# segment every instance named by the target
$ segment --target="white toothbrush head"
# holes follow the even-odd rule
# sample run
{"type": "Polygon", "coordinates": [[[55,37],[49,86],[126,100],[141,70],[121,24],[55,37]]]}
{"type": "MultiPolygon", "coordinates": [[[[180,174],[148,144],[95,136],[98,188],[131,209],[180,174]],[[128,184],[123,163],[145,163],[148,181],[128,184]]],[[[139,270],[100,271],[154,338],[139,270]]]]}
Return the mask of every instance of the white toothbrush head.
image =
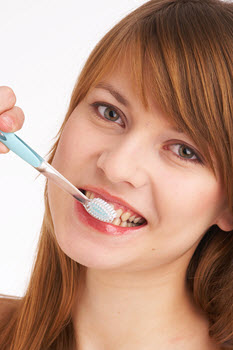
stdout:
{"type": "Polygon", "coordinates": [[[117,215],[115,210],[112,207],[112,206],[103,200],[99,198],[93,198],[92,200],[88,201],[88,203],[83,205],[89,214],[101,221],[111,223],[117,215]]]}

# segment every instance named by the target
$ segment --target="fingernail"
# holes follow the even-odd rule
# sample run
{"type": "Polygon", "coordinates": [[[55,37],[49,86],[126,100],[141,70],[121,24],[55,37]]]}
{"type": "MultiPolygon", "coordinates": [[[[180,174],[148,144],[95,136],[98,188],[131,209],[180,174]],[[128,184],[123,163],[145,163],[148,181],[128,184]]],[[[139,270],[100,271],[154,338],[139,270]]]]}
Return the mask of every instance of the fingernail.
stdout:
{"type": "Polygon", "coordinates": [[[7,116],[2,116],[1,119],[6,126],[12,129],[13,127],[13,123],[11,119],[7,116]]]}

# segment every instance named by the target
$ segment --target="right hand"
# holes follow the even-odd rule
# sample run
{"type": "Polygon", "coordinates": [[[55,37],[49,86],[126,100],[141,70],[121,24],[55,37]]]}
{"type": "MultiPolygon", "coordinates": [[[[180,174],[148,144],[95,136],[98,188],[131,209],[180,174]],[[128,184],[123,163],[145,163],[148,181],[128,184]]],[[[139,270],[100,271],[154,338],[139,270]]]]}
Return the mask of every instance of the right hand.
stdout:
{"type": "MultiPolygon", "coordinates": [[[[17,131],[22,128],[24,121],[25,117],[23,112],[21,108],[15,106],[16,101],[16,97],[13,91],[10,87],[4,86],[0,86],[0,131],[7,132],[13,132],[17,131]],[[6,117],[8,118],[12,125],[8,125],[6,121],[6,117]]],[[[9,150],[4,144],[0,142],[0,153],[5,153],[9,152],[9,150]]]]}

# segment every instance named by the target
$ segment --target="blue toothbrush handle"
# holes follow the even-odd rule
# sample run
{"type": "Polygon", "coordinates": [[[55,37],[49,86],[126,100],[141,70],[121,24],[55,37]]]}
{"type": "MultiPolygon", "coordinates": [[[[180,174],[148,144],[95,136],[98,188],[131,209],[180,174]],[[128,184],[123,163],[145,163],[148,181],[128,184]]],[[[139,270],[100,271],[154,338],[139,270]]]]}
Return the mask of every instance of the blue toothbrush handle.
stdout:
{"type": "Polygon", "coordinates": [[[39,167],[44,161],[45,160],[32,149],[21,139],[15,134],[13,133],[6,133],[2,131],[0,131],[0,141],[4,144],[12,151],[28,163],[34,167],[39,167]]]}
{"type": "Polygon", "coordinates": [[[95,198],[93,204],[92,200],[87,197],[75,186],[70,182],[31,148],[21,139],[17,135],[13,133],[7,133],[0,131],[0,141],[21,158],[35,168],[46,177],[51,180],[58,186],[71,195],[77,200],[84,205],[85,208],[88,212],[90,214],[96,218],[108,222],[112,222],[117,215],[114,209],[106,202],[99,198],[95,198]]]}

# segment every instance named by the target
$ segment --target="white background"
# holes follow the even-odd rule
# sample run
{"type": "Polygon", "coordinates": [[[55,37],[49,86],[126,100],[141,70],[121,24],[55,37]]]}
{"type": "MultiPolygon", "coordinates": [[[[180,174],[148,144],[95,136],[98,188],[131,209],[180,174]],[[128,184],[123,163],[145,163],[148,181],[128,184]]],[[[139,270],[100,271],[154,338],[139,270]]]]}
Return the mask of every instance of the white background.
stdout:
{"type": "MultiPolygon", "coordinates": [[[[24,0],[0,0],[0,85],[10,86],[15,92],[17,99],[16,105],[22,108],[25,114],[25,122],[23,128],[16,133],[43,157],[46,155],[53,143],[53,139],[58,131],[67,110],[72,90],[79,73],[92,49],[108,30],[122,18],[137,7],[146,2],[142,0],[42,0],[38,1],[24,0]]],[[[0,155],[0,293],[19,296],[24,295],[30,276],[44,211],[43,194],[45,179],[42,175],[37,178],[38,172],[32,167],[11,152],[5,155],[0,155]]]]}

